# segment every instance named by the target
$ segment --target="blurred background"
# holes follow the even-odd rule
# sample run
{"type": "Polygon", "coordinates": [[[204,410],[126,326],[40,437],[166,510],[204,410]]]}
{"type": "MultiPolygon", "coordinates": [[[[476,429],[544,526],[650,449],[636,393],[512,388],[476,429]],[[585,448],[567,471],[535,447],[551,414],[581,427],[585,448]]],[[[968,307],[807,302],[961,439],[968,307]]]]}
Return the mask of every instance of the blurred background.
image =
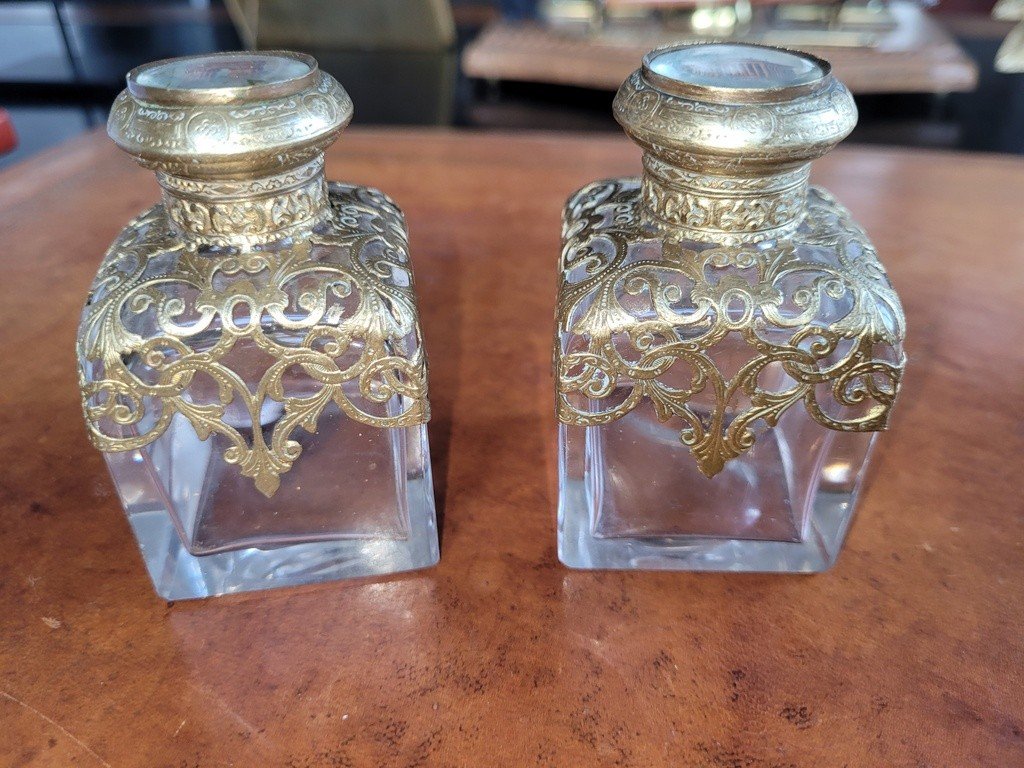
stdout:
{"type": "Polygon", "coordinates": [[[903,0],[811,3],[788,0],[131,0],[77,0],[46,2],[0,0],[0,167],[104,124],[111,101],[123,86],[125,72],[141,63],[166,57],[245,48],[286,48],[310,53],[350,91],[356,106],[355,125],[449,125],[484,129],[618,131],[609,110],[615,88],[650,48],[680,40],[718,38],[741,39],[806,49],[831,60],[837,74],[855,92],[862,119],[851,141],[990,152],[1024,153],[1024,0],[942,0],[933,6],[903,0]]]}

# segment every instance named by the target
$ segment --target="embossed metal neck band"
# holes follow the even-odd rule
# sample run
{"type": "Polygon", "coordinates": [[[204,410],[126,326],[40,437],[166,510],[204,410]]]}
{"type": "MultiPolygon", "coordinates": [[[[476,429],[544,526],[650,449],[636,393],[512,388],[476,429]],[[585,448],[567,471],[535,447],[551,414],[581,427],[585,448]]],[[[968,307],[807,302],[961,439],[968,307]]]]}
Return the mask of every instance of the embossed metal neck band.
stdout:
{"type": "Polygon", "coordinates": [[[202,180],[158,172],[157,177],[162,188],[164,205],[171,224],[182,239],[193,247],[205,245],[252,247],[308,232],[328,214],[328,202],[322,154],[306,164],[279,174],[253,179],[229,180],[202,180]]]}
{"type": "Polygon", "coordinates": [[[779,173],[753,177],[741,177],[704,173],[668,164],[648,152],[643,159],[642,204],[650,222],[666,236],[682,240],[710,240],[723,245],[740,245],[787,237],[796,231],[805,213],[810,163],[779,173]]]}

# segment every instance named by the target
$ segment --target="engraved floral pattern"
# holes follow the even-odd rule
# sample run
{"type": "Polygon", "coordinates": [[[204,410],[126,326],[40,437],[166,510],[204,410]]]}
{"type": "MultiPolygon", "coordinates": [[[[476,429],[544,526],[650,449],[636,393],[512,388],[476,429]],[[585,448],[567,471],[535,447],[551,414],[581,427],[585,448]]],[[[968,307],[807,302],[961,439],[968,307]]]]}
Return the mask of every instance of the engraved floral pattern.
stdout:
{"type": "Polygon", "coordinates": [[[706,102],[663,92],[646,80],[641,70],[636,70],[624,83],[615,97],[613,108],[616,118],[635,139],[657,146],[659,152],[686,151],[719,159],[729,154],[728,164],[734,168],[770,159],[781,163],[807,153],[805,148],[833,144],[852,129],[857,111],[844,85],[830,78],[821,90],[809,96],[788,102],[772,103],[770,107],[706,102]],[[742,146],[736,144],[740,133],[742,146]]]}
{"type": "Polygon", "coordinates": [[[316,158],[352,116],[352,100],[335,79],[321,72],[314,88],[285,97],[242,104],[209,104],[199,109],[194,105],[157,104],[136,100],[128,90],[122,91],[114,101],[108,121],[108,132],[118,145],[145,165],[158,171],[183,177],[193,174],[199,159],[212,163],[224,163],[249,175],[259,164],[266,173],[280,167],[286,158],[292,164],[316,158]]]}

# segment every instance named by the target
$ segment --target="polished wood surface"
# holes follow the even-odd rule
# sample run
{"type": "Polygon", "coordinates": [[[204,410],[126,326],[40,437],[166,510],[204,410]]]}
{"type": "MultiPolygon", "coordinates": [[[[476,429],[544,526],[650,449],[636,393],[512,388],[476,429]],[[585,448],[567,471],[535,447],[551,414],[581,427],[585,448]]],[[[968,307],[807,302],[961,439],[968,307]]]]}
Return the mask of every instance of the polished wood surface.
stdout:
{"type": "Polygon", "coordinates": [[[1024,307],[1024,161],[1000,157],[842,148],[817,164],[815,178],[838,195],[872,234],[906,305],[910,363],[890,434],[883,435],[847,546],[833,571],[817,576],[580,572],[561,567],[555,552],[556,444],[550,359],[560,206],[573,189],[594,178],[637,171],[638,153],[625,137],[350,131],[329,153],[329,176],[385,188],[407,211],[431,371],[431,438],[442,524],[442,562],[434,569],[377,581],[362,580],[168,605],[154,595],[100,455],[87,443],[77,397],[73,345],[79,310],[102,253],[125,221],[158,198],[155,180],[95,134],[0,174],[0,406],[0,766],[171,767],[203,766],[489,766],[684,766],[688,768],[996,767],[1024,766],[1024,554],[1021,456],[1024,443],[1024,348],[1019,343],[1024,307]]]}
{"type": "MultiPolygon", "coordinates": [[[[547,83],[613,90],[638,66],[645,52],[677,41],[680,37],[663,31],[612,32],[592,36],[566,35],[538,25],[498,21],[487,27],[464,51],[462,62],[465,73],[475,78],[547,83]]],[[[942,26],[916,6],[904,2],[891,4],[897,26],[891,31],[879,33],[876,47],[813,44],[780,34],[766,36],[761,42],[806,50],[831,62],[835,74],[856,94],[901,93],[921,92],[941,94],[974,90],[978,79],[977,65],[942,26]]],[[[850,38],[850,33],[835,36],[850,38]]]]}

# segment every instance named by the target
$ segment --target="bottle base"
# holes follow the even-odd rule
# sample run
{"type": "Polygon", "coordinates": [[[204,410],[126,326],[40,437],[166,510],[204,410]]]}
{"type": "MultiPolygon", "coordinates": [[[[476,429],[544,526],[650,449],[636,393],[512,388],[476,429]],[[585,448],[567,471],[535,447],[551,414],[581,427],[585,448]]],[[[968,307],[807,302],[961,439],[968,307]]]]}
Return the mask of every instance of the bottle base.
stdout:
{"type": "Polygon", "coordinates": [[[568,567],[578,569],[711,571],[786,573],[815,573],[825,571],[834,564],[843,543],[856,499],[856,492],[838,493],[819,491],[813,504],[807,535],[798,541],[773,541],[686,536],[633,538],[627,537],[599,537],[592,534],[586,491],[582,480],[563,481],[559,512],[558,553],[560,561],[568,567]]]}
{"type": "Polygon", "coordinates": [[[266,549],[247,548],[197,556],[190,553],[183,545],[176,529],[164,510],[134,512],[128,517],[142,552],[146,567],[159,596],[169,601],[203,598],[236,593],[395,573],[434,566],[440,558],[435,530],[424,521],[427,531],[411,531],[409,537],[402,539],[379,539],[356,538],[289,544],[266,549]]]}

